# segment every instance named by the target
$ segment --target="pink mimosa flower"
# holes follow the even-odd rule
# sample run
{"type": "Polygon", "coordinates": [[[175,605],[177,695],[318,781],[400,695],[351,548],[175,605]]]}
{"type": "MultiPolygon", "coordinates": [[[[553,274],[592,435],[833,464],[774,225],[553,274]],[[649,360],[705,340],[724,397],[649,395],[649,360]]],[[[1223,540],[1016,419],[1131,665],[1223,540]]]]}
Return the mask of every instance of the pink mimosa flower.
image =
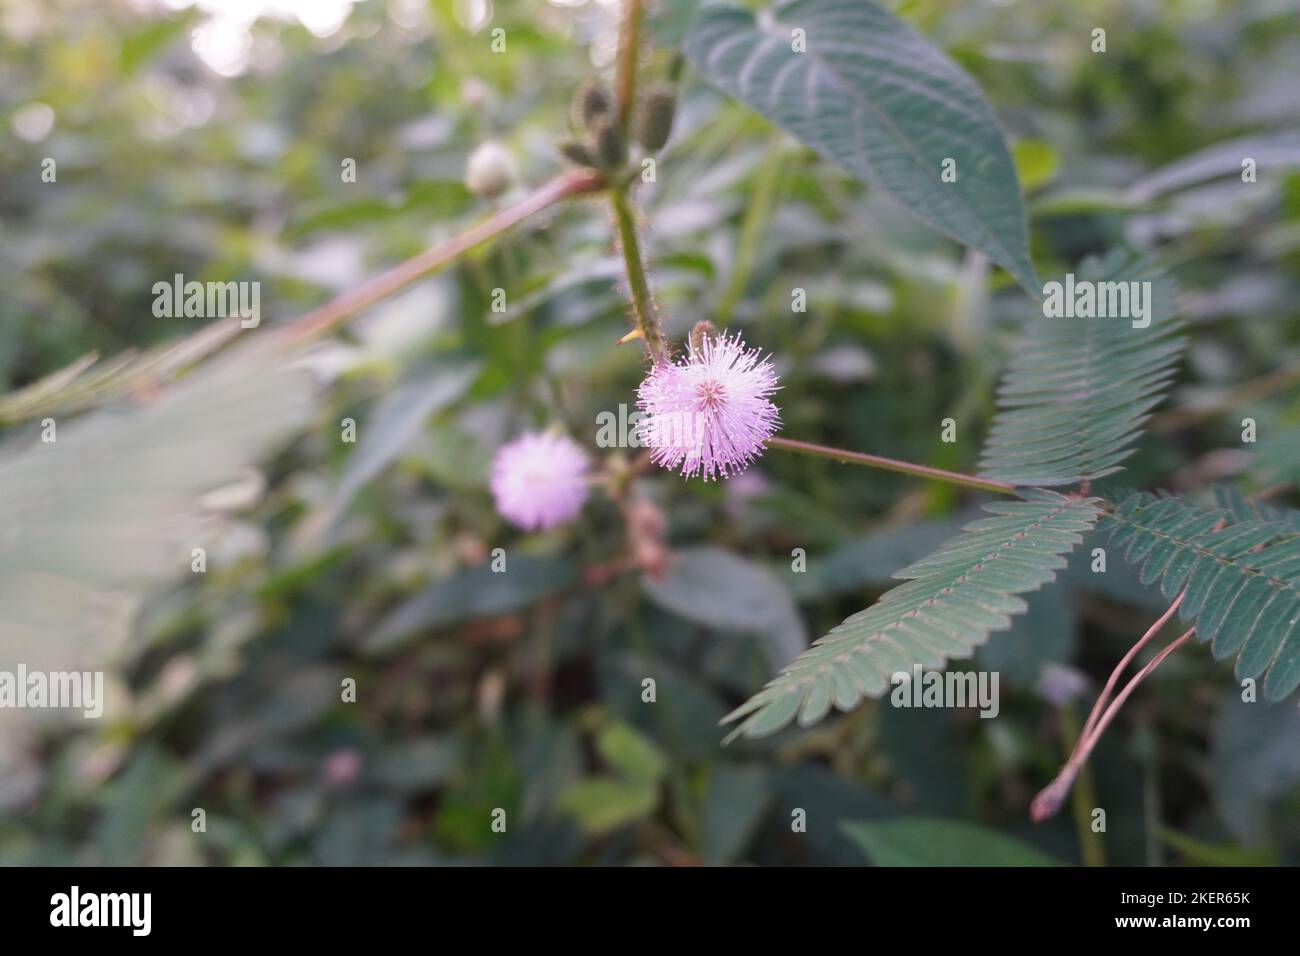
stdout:
{"type": "Polygon", "coordinates": [[[490,484],[498,512],[524,530],[547,529],[570,520],[580,512],[590,492],[587,482],[588,457],[582,448],[567,436],[547,432],[526,434],[499,449],[493,462],[490,484]]]}
{"type": "Polygon", "coordinates": [[[706,480],[740,474],[763,452],[765,443],[780,427],[779,410],[769,398],[780,387],[770,359],[761,359],[757,349],[746,349],[739,335],[704,335],[698,347],[691,345],[686,356],[676,362],[655,365],[638,390],[638,406],[643,415],[638,424],[638,440],[652,450],[652,461],[663,467],[680,471],[686,477],[702,475],[706,480]]]}

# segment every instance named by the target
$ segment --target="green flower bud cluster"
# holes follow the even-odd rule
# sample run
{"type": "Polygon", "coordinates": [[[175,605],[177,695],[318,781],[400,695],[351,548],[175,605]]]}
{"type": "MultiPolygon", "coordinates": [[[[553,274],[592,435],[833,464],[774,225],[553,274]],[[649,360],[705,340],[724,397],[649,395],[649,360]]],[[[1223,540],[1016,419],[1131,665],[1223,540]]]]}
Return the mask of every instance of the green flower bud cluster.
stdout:
{"type": "MultiPolygon", "coordinates": [[[[557,142],[557,148],[565,158],[574,164],[610,172],[620,169],[627,162],[628,144],[621,130],[614,100],[604,86],[595,78],[589,78],[577,88],[572,101],[570,119],[575,136],[557,142]]],[[[642,99],[633,130],[635,139],[647,153],[656,152],[664,146],[670,135],[676,107],[676,89],[665,82],[653,86],[642,99]]]]}
{"type": "Polygon", "coordinates": [[[571,124],[576,137],[560,141],[557,146],[564,157],[577,165],[610,171],[618,169],[626,160],[626,144],[619,130],[614,101],[604,86],[594,77],[583,82],[575,92],[571,106],[571,124]]]}

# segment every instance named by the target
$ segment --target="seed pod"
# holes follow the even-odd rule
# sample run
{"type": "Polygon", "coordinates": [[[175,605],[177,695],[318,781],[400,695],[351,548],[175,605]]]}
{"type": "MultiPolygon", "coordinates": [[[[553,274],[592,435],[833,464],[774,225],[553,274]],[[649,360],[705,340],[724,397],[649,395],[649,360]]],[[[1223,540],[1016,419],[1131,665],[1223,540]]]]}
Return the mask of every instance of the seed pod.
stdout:
{"type": "Polygon", "coordinates": [[[593,139],[596,157],[601,168],[608,170],[613,170],[622,166],[626,159],[626,144],[621,134],[612,122],[605,122],[598,125],[595,130],[593,139]]]}
{"type": "Polygon", "coordinates": [[[516,178],[516,170],[513,156],[503,145],[495,141],[485,141],[475,148],[467,162],[465,183],[472,193],[484,198],[494,198],[505,192],[516,178]]]}
{"type": "Polygon", "coordinates": [[[570,139],[557,141],[556,146],[557,150],[569,161],[579,166],[588,167],[596,167],[598,163],[590,150],[583,143],[570,139]]]}
{"type": "Polygon", "coordinates": [[[611,116],[613,111],[613,103],[608,93],[596,78],[588,77],[576,90],[573,98],[571,110],[574,128],[578,130],[587,130],[597,123],[611,116]]]}
{"type": "Polygon", "coordinates": [[[675,112],[677,98],[674,90],[664,85],[660,85],[651,90],[643,102],[639,118],[637,138],[646,151],[653,153],[661,149],[667,142],[671,133],[675,112]]]}

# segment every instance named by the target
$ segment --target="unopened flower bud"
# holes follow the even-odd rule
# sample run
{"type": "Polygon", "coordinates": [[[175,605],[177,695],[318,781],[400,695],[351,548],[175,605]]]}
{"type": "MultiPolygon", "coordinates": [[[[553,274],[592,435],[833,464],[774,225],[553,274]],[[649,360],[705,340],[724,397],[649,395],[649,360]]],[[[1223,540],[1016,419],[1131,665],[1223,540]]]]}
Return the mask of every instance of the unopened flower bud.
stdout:
{"type": "Polygon", "coordinates": [[[601,167],[608,170],[616,169],[622,166],[626,159],[626,144],[621,134],[613,123],[602,123],[597,128],[594,135],[594,142],[596,157],[601,167]]]}
{"type": "Polygon", "coordinates": [[[472,152],[467,162],[465,183],[467,187],[476,195],[484,198],[495,198],[501,195],[511,186],[517,175],[513,156],[503,145],[495,141],[484,141],[472,152]]]}
{"type": "Polygon", "coordinates": [[[676,91],[665,85],[660,85],[651,90],[643,102],[639,118],[637,138],[647,152],[654,153],[661,149],[667,142],[670,136],[674,119],[677,100],[676,91]]]}
{"type": "Polygon", "coordinates": [[[574,164],[585,167],[594,167],[598,165],[596,159],[585,145],[578,141],[569,139],[558,141],[555,146],[565,158],[574,164]]]}
{"type": "Polygon", "coordinates": [[[614,110],[612,100],[601,83],[595,77],[589,77],[576,89],[572,103],[572,121],[576,130],[589,130],[593,125],[609,118],[614,110]]]}

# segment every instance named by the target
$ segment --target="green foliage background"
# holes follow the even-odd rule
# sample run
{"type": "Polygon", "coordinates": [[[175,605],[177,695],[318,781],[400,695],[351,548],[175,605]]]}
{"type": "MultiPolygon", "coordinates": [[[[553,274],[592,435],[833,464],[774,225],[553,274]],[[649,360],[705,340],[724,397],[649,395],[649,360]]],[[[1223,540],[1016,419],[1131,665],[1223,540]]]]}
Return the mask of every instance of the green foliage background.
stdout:
{"type": "MultiPolygon", "coordinates": [[[[1107,833],[1081,835],[1070,812],[1032,827],[1026,806],[1063,761],[1062,728],[1077,724],[1111,667],[1168,603],[1112,553],[1107,575],[1088,571],[1089,536],[1057,587],[1030,595],[1030,611],[965,664],[1002,672],[1002,715],[895,709],[877,700],[815,728],[721,748],[718,721],[817,636],[875,599],[891,577],[972,519],[973,496],[891,475],[769,452],[748,478],[713,485],[650,474],[639,486],[665,513],[679,571],[660,582],[629,572],[593,588],[584,575],[622,547],[622,519],[599,495],[572,527],[525,537],[495,516],[485,485],[493,449],[520,430],[559,421],[594,450],[597,414],[631,404],[642,369],[636,347],[612,347],[628,324],[605,206],[583,199],[371,311],[315,359],[337,376],[210,554],[209,572],[151,592],[129,641],[113,653],[112,719],[0,731],[0,859],[12,863],[897,863],[1082,861],[1081,838],[1112,864],[1300,861],[1300,718],[1291,704],[1241,704],[1231,672],[1196,644],[1178,653],[1135,695],[1094,758],[1086,806],[1106,809],[1107,833]],[[1093,681],[1082,701],[1058,702],[1064,667],[1093,681]],[[486,569],[492,548],[507,549],[508,574],[486,569]],[[358,445],[337,440],[346,417],[358,421],[358,445]],[[357,703],[339,702],[341,678],[357,680],[357,703]],[[491,832],[492,809],[507,810],[507,833],[491,832]],[[207,833],[190,831],[194,807],[207,811],[207,833]],[[794,548],[807,551],[807,573],[791,573],[794,548]],[[491,312],[495,287],[507,289],[508,311],[491,312]],[[643,678],[656,679],[657,702],[642,703],[643,678]]],[[[462,183],[467,154],[489,136],[508,144],[530,186],[557,172],[569,93],[597,62],[607,71],[614,24],[610,7],[499,0],[477,33],[466,26],[468,3],[361,2],[327,39],[285,20],[257,21],[248,73],[221,78],[194,55],[188,37],[209,15],[195,8],[147,15],[126,2],[9,0],[0,11],[0,392],[23,386],[84,356],[171,341],[203,323],[152,316],[152,283],[171,278],[261,281],[264,325],[289,319],[488,212],[462,183]],[[54,128],[35,143],[18,137],[14,114],[35,101],[53,108],[54,128]],[[491,53],[488,30],[506,28],[507,53],[491,53]],[[44,157],[57,158],[58,184],[40,182],[44,157]],[[340,181],[343,158],[357,160],[357,182],[340,181]]],[[[1203,497],[1220,481],[1294,507],[1300,463],[1300,99],[1300,29],[1288,2],[916,2],[891,6],[973,74],[1000,115],[1026,190],[1036,270],[1047,279],[1119,244],[1154,253],[1178,284],[1191,345],[1172,396],[1123,474],[1126,483],[1203,497]],[[1240,156],[1258,156],[1259,182],[1240,182],[1240,156]],[[1258,443],[1240,442],[1244,416],[1259,421],[1258,443]],[[1107,28],[1107,53],[1089,51],[1095,26],[1107,28]]],[[[674,339],[702,318],[737,327],[778,361],[786,436],[973,471],[993,413],[993,388],[1035,306],[1013,282],[686,72],[677,128],[642,199],[656,293],[674,339]],[[808,312],[791,313],[791,289],[807,289],[808,312]],[[940,442],[943,418],[957,419],[958,441],[940,442]]],[[[651,14],[659,69],[697,4],[662,0],[651,14]]],[[[36,666],[41,649],[0,643],[2,654],[36,666]]]]}

